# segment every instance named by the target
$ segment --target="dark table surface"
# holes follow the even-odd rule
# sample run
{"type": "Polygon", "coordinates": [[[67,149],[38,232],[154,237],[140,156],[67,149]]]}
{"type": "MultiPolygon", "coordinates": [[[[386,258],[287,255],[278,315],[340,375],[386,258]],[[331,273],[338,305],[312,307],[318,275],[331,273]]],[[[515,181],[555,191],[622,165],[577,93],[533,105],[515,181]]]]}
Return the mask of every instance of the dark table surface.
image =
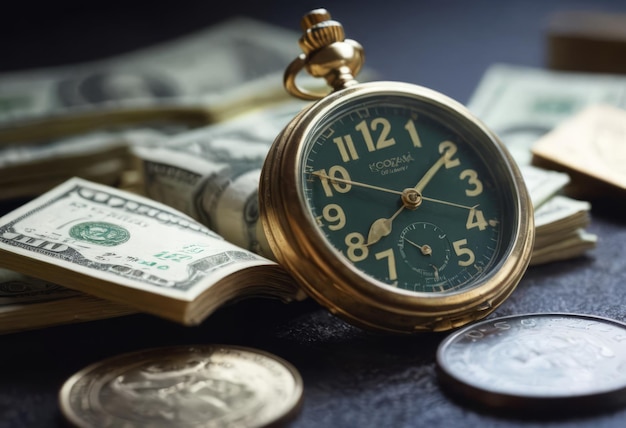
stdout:
{"type": "MultiPolygon", "coordinates": [[[[239,302],[218,310],[199,327],[188,328],[145,314],[0,336],[0,427],[52,427],[64,424],[57,400],[59,388],[68,377],[85,366],[110,356],[145,348],[181,344],[218,343],[248,346],[272,352],[294,364],[303,376],[305,391],[302,409],[290,426],[297,427],[534,427],[626,427],[626,409],[582,416],[561,415],[553,418],[521,418],[484,411],[450,398],[437,382],[435,352],[445,333],[400,337],[363,331],[337,319],[311,300],[287,305],[267,298],[239,302]]],[[[4,23],[0,31],[0,71],[78,62],[120,53],[199,29],[232,15],[246,15],[298,30],[300,17],[311,8],[326,7],[345,27],[349,37],[356,39],[366,48],[368,65],[386,79],[406,81],[430,87],[466,103],[488,66],[496,61],[544,68],[546,63],[546,25],[551,13],[560,10],[626,11],[626,3],[617,1],[434,1],[334,2],[325,5],[308,2],[246,2],[223,6],[219,12],[210,2],[82,2],[61,0],[56,2],[25,1],[15,5],[3,4],[4,23]]],[[[529,268],[515,292],[492,316],[540,312],[584,313],[626,321],[626,228],[624,201],[594,201],[589,231],[598,235],[598,246],[582,258],[529,268]]]]}

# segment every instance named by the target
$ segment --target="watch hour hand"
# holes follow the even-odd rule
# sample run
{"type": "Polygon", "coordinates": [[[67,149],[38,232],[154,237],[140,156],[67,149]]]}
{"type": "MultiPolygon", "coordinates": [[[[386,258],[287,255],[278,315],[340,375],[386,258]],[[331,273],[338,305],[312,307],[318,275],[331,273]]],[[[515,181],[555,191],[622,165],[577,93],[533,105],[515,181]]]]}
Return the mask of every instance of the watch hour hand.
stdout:
{"type": "Polygon", "coordinates": [[[371,245],[377,242],[384,237],[390,234],[392,229],[392,223],[395,218],[404,210],[405,206],[403,205],[389,218],[380,218],[374,221],[371,226],[368,234],[367,241],[366,245],[371,245]]]}
{"type": "Polygon", "coordinates": [[[422,202],[422,198],[418,191],[412,188],[406,188],[401,193],[402,206],[389,218],[380,218],[374,221],[369,231],[366,245],[372,245],[391,233],[393,220],[406,208],[414,211],[422,202]]]}

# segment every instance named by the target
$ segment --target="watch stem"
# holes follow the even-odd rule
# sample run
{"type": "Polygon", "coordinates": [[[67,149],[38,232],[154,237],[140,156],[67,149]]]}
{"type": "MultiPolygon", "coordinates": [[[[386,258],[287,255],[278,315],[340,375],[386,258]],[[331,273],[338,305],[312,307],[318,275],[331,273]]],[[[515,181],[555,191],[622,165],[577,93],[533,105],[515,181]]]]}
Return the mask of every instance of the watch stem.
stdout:
{"type": "Polygon", "coordinates": [[[295,81],[297,73],[304,68],[312,77],[322,77],[333,90],[339,90],[357,83],[355,77],[363,66],[364,60],[364,52],[362,46],[354,40],[346,39],[344,29],[341,23],[331,19],[331,15],[324,9],[316,9],[311,11],[302,18],[301,23],[303,34],[299,40],[299,45],[304,53],[294,60],[288,67],[285,73],[285,87],[292,95],[305,99],[318,99],[323,97],[327,94],[313,93],[297,85],[295,81]]]}

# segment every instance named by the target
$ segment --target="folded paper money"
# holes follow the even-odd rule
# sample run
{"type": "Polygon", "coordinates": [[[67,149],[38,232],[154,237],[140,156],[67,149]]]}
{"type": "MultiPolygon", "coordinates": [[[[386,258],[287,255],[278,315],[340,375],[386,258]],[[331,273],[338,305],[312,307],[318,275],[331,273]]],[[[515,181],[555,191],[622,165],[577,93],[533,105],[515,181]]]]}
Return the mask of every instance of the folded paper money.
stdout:
{"type": "Polygon", "coordinates": [[[194,220],[174,209],[138,195],[78,178],[74,178],[0,218],[0,267],[25,274],[187,325],[199,324],[216,309],[231,300],[249,296],[270,296],[287,301],[302,298],[302,293],[290,276],[275,262],[236,246],[194,220]]]}

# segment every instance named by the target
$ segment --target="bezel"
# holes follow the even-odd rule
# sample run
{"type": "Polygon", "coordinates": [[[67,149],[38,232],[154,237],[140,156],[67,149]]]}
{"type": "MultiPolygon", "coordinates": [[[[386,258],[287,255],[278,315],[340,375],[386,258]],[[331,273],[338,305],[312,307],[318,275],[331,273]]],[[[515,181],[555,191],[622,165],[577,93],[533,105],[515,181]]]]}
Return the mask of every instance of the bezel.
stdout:
{"type": "Polygon", "coordinates": [[[357,325],[378,330],[401,332],[448,330],[485,317],[507,298],[517,285],[529,263],[534,239],[534,228],[532,206],[520,172],[506,148],[488,128],[459,103],[440,93],[420,86],[397,82],[373,82],[358,84],[336,92],[315,103],[295,117],[276,139],[263,168],[259,192],[262,223],[275,257],[295,278],[308,294],[336,314],[357,325]],[[502,173],[510,178],[509,183],[498,183],[509,187],[512,194],[512,238],[500,259],[486,275],[477,280],[475,285],[458,290],[440,293],[418,292],[396,288],[368,275],[356,267],[330,244],[315,222],[308,207],[303,191],[302,171],[307,139],[330,114],[350,102],[373,95],[409,97],[456,118],[458,125],[464,125],[464,131],[479,134],[495,160],[494,167],[502,168],[502,173]]]}

